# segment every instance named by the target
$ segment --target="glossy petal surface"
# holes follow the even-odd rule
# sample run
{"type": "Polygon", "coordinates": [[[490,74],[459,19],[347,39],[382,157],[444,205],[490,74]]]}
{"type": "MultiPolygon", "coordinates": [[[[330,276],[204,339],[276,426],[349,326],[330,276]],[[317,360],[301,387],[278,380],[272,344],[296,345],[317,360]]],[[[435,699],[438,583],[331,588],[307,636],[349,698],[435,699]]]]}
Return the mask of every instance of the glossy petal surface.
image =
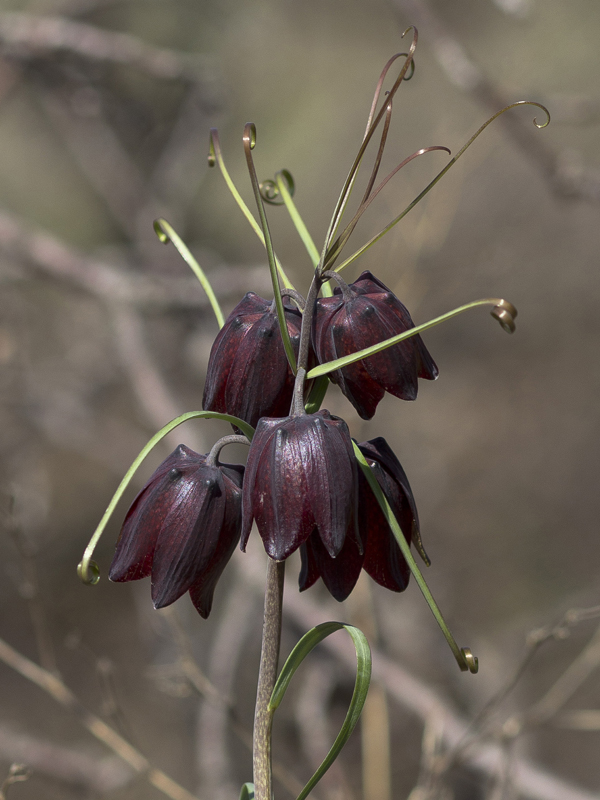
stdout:
{"type": "MultiPolygon", "coordinates": [[[[377,583],[393,591],[402,591],[408,586],[410,571],[390,528],[369,485],[361,470],[359,496],[359,524],[361,533],[366,539],[363,568],[377,583]]],[[[388,501],[408,543],[411,543],[413,530],[419,531],[418,514],[408,479],[397,458],[383,437],[359,444],[359,448],[374,471],[375,476],[388,501]]]]}
{"type": "MultiPolygon", "coordinates": [[[[282,341],[276,312],[272,308],[272,303],[253,293],[248,293],[231,313],[216,338],[211,350],[203,398],[203,409],[237,416],[255,427],[262,416],[281,416],[289,412],[293,393],[294,377],[288,363],[282,341]]],[[[297,356],[301,323],[301,315],[296,308],[286,304],[285,312],[289,335],[297,356]]]]}
{"type": "Polygon", "coordinates": [[[341,550],[348,530],[356,524],[357,469],[348,428],[342,420],[323,410],[315,414],[275,419],[260,419],[249,453],[244,483],[242,547],[246,544],[252,524],[255,519],[268,556],[276,560],[284,560],[301,545],[315,528],[328,553],[333,557],[341,550]]]}
{"type": "MultiPolygon", "coordinates": [[[[410,571],[375,496],[361,470],[359,474],[359,528],[363,550],[349,534],[335,559],[329,554],[314,531],[301,547],[302,565],[299,580],[300,591],[310,588],[320,577],[335,600],[342,601],[347,598],[357,582],[361,569],[365,570],[371,578],[384,587],[397,592],[402,591],[408,586],[410,571]]],[[[387,498],[409,545],[414,532],[418,533],[419,527],[417,512],[412,492],[405,473],[392,450],[382,436],[361,444],[359,448],[372,468],[378,482],[387,498]]]]}
{"type": "Polygon", "coordinates": [[[342,602],[349,596],[357,581],[363,566],[364,556],[357,544],[352,538],[347,537],[341,550],[335,558],[330,557],[317,534],[313,533],[301,548],[302,565],[299,580],[299,590],[303,591],[315,583],[321,577],[330,594],[338,601],[342,602]]]}
{"type": "Polygon", "coordinates": [[[173,602],[189,589],[193,588],[194,596],[203,597],[198,602],[200,614],[208,615],[214,586],[239,538],[241,522],[241,491],[243,468],[231,465],[208,466],[205,458],[181,444],[158,468],[138,495],[126,515],[108,577],[114,581],[134,580],[151,575],[152,597],[156,609],[173,602]]]}
{"type": "MultiPolygon", "coordinates": [[[[356,352],[412,328],[414,324],[407,310],[394,294],[369,272],[365,271],[349,288],[352,299],[344,299],[340,289],[336,288],[332,297],[318,298],[313,331],[313,343],[319,362],[324,363],[356,352]]],[[[386,391],[404,400],[415,400],[418,390],[418,378],[436,379],[438,371],[420,336],[416,335],[379,353],[329,374],[330,379],[339,386],[363,419],[370,419],[374,414],[377,406],[386,391]]]]}

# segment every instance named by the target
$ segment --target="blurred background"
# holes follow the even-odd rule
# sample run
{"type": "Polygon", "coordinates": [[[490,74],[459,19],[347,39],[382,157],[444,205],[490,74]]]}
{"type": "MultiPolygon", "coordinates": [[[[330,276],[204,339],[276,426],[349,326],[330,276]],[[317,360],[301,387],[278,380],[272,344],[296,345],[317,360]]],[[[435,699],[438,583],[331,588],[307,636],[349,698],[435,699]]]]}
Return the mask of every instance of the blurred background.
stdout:
{"type": "MultiPolygon", "coordinates": [[[[152,611],[148,582],[109,585],[106,575],[126,503],[179,440],[204,453],[228,427],[204,420],[185,424],[148,460],[96,552],[103,578],[93,589],[80,583],[74,568],[124,471],[150,436],[172,417],[201,407],[204,374],[217,325],[199,285],[173,247],[159,243],[152,221],[163,215],[183,237],[209,275],[226,313],[250,290],[270,296],[265,254],[218,173],[207,168],[208,128],[218,126],[226,163],[243,196],[253,209],[241,138],[246,121],[257,123],[255,162],[261,180],[286,167],[296,179],[295,202],[320,248],[335,201],[361,140],[377,77],[389,56],[410,44],[399,36],[411,22],[420,29],[414,78],[399,89],[384,165],[389,169],[421,146],[446,145],[455,153],[490,115],[510,102],[528,98],[549,106],[552,124],[536,131],[533,107],[513,109],[491,125],[422,203],[344,275],[350,281],[369,268],[398,294],[418,324],[477,297],[505,297],[518,307],[517,333],[508,337],[482,308],[430,331],[423,337],[441,372],[437,383],[422,382],[417,403],[386,396],[373,420],[365,424],[335,387],[324,406],[345,418],[358,441],[385,435],[410,478],[432,567],[425,574],[457,640],[481,658],[478,676],[461,673],[414,582],[403,595],[393,595],[364,580],[342,608],[319,585],[298,596],[296,559],[288,563],[284,656],[309,626],[333,618],[359,623],[375,646],[376,681],[362,726],[314,795],[322,800],[531,797],[588,800],[599,795],[600,641],[594,630],[599,582],[600,374],[600,153],[600,5],[594,0],[345,0],[2,0],[0,12],[0,311],[2,509],[0,636],[11,647],[0,652],[0,783],[15,762],[33,770],[29,780],[5,787],[12,800],[23,798],[164,798],[143,759],[201,799],[235,797],[252,772],[248,746],[258,665],[264,557],[256,533],[246,555],[235,555],[217,589],[213,613],[205,623],[186,597],[165,613],[152,611]],[[57,675],[88,710],[120,733],[142,758],[132,766],[81,726],[91,719],[72,701],[59,703],[23,675],[24,657],[43,666],[37,677],[48,690],[57,675]]],[[[340,726],[353,686],[352,654],[341,640],[310,657],[275,719],[276,796],[293,798],[318,764],[340,726]]],[[[353,235],[348,255],[403,209],[447,161],[436,151],[407,166],[374,202],[353,235]]],[[[311,265],[283,208],[268,209],[276,250],[299,290],[307,290],[311,265]]],[[[172,800],[190,797],[169,784],[172,800]]]]}

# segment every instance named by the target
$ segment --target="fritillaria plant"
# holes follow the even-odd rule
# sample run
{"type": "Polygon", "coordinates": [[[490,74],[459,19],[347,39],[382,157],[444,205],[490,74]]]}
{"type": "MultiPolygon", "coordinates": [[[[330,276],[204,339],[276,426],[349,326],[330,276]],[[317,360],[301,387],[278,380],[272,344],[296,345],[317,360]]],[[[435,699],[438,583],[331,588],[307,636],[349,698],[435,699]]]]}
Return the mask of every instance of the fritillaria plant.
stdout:
{"type": "Polygon", "coordinates": [[[257,132],[251,122],[244,128],[243,145],[259,215],[258,223],[243,201],[225,168],[217,130],[211,130],[209,164],[218,166],[237,203],[266,248],[274,295],[267,300],[249,291],[225,320],[207,278],[182,240],[163,218],[154,223],[162,243],[172,242],[197,275],[209,297],[220,328],[211,351],[201,411],[188,412],[164,426],[144,448],[122,480],[77,569],[84,582],[96,583],[100,569],[91,559],[97,541],[137,468],[156,444],[176,427],[193,418],[214,418],[229,421],[236,433],[218,440],[208,455],[200,455],[181,444],[157,469],[127,511],[108,576],[114,581],[130,581],[150,576],[154,607],[165,607],[187,592],[202,618],[210,614],[215,585],[239,541],[244,550],[254,522],[268,555],[263,636],[254,728],[254,783],[245,784],[242,795],[271,800],[270,734],[274,714],[297,667],[317,643],[336,630],[345,627],[355,644],[358,664],[355,689],[344,725],[323,763],[298,798],[303,800],[333,762],[356,724],[365,699],[370,677],[370,651],[364,635],[353,626],[332,622],[315,627],[300,640],[278,675],[285,560],[299,548],[301,556],[300,591],[306,590],[321,578],[336,601],[348,597],[363,569],[378,583],[396,593],[405,590],[412,572],[463,671],[477,672],[478,662],[469,649],[457,646],[411,553],[411,543],[428,566],[429,560],[421,542],[417,509],[406,473],[382,436],[359,444],[352,439],[345,421],[321,408],[330,382],[337,384],[363,420],[371,419],[386,391],[403,400],[416,400],[419,379],[435,380],[439,371],[419,334],[471,308],[487,305],[504,330],[513,333],[516,308],[500,297],[471,301],[417,327],[403,304],[377,277],[366,271],[349,285],[340,274],[405,216],[451,167],[494,118],[522,103],[540,107],[547,116],[542,128],[551,119],[545,107],[530,101],[515,102],[490,117],[415,199],[381,231],[342,262],[340,256],[363,213],[399,170],[418,156],[449,149],[434,145],[412,153],[377,184],[397,90],[413,74],[417,32],[413,27],[409,52],[396,54],[385,65],[376,88],[363,139],[340,194],[320,253],[293,203],[294,180],[286,169],[260,184],[252,161],[257,132]],[[286,207],[312,262],[305,298],[294,288],[273,249],[264,203],[286,207]],[[377,134],[379,138],[373,166],[363,195],[350,221],[343,223],[352,191],[367,149],[377,134]],[[221,450],[233,442],[249,445],[246,467],[221,462],[221,450]],[[384,81],[396,61],[402,65],[392,86],[382,97],[384,81]]]}

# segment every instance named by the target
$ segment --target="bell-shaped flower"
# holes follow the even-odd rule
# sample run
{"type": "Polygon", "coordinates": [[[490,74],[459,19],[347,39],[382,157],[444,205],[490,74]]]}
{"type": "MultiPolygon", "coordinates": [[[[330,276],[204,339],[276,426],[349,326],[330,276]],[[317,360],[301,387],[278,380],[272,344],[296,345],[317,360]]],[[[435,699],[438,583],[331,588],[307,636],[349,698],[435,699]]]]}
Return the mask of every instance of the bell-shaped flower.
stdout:
{"type": "MultiPolygon", "coordinates": [[[[320,364],[354,353],[409,330],[414,324],[407,309],[389,289],[369,272],[365,270],[356,281],[343,289],[336,288],[332,297],[318,298],[313,328],[313,345],[320,364]]],[[[438,369],[418,334],[377,353],[328,374],[330,380],[338,385],[363,419],[371,419],[386,391],[404,400],[414,400],[417,396],[419,377],[432,380],[438,377],[438,369]]]]}
{"type": "Polygon", "coordinates": [[[193,604],[204,619],[209,615],[215,586],[240,538],[243,467],[238,465],[208,464],[206,455],[201,455],[181,444],[157,469],[132,503],[124,521],[109,574],[110,580],[122,582],[151,576],[152,601],[157,609],[172,603],[189,590],[193,604]]]}
{"type": "MultiPolygon", "coordinates": [[[[282,416],[289,412],[293,394],[294,376],[290,368],[281,337],[277,314],[272,302],[249,291],[233,310],[213,343],[210,355],[204,391],[203,409],[232,415],[242,419],[254,427],[262,416],[282,416]]],[[[297,357],[302,319],[300,312],[293,306],[284,304],[285,316],[292,346],[297,357]]]]}
{"type": "MultiPolygon", "coordinates": [[[[317,537],[313,533],[301,548],[302,564],[299,581],[301,591],[310,587],[321,577],[332,596],[339,601],[346,599],[354,587],[363,568],[379,584],[398,593],[407,587],[410,576],[410,571],[397,542],[366,479],[360,469],[358,512],[362,552],[351,539],[347,539],[337,557],[333,558],[326,551],[317,537]]],[[[417,511],[409,482],[403,469],[385,439],[379,437],[373,440],[361,443],[359,447],[384,493],[409,545],[412,540],[423,554],[420,537],[417,511]]]]}
{"type": "Polygon", "coordinates": [[[357,466],[347,424],[324,409],[314,414],[304,414],[282,418],[262,418],[258,424],[249,452],[243,488],[243,515],[242,548],[246,545],[252,524],[255,519],[267,553],[273,560],[284,560],[315,532],[330,557],[337,557],[347,537],[358,539],[356,530],[357,466]]]}

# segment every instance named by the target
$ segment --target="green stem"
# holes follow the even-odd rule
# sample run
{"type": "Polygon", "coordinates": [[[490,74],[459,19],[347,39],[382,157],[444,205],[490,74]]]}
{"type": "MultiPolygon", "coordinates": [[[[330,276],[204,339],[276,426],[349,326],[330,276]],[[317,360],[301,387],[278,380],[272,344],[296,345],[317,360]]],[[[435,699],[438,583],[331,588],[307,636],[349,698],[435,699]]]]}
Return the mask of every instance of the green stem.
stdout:
{"type": "Polygon", "coordinates": [[[275,176],[280,195],[296,229],[312,261],[315,270],[319,263],[320,255],[309,232],[296,207],[293,201],[282,172],[278,172],[275,176]]]}
{"type": "Polygon", "coordinates": [[[267,567],[262,644],[255,713],[253,745],[253,767],[255,800],[272,800],[271,747],[271,733],[274,710],[269,706],[277,678],[282,622],[282,610],[284,583],[285,562],[276,562],[269,558],[267,567]]]}

